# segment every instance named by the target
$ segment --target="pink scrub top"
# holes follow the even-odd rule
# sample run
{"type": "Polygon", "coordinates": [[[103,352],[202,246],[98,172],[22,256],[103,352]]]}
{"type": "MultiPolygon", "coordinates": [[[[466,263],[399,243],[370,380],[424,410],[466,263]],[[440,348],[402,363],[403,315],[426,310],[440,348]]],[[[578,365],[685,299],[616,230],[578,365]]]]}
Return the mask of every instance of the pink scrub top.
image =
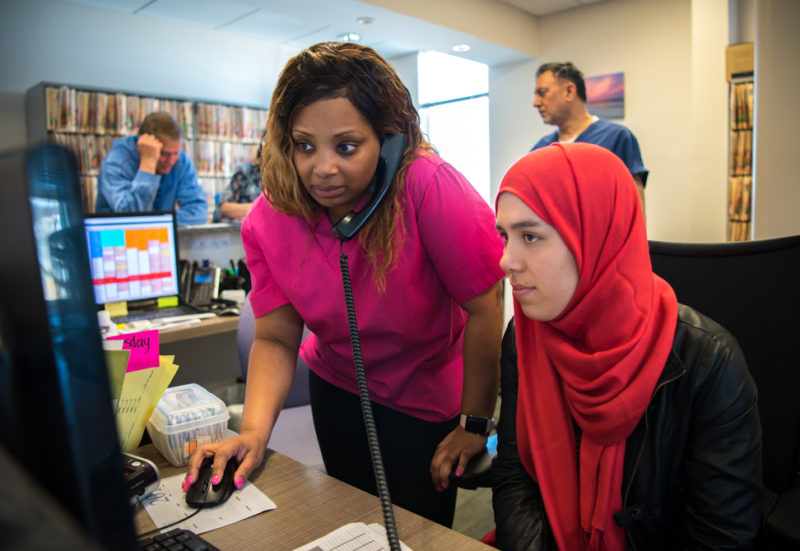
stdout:
{"type": "MultiPolygon", "coordinates": [[[[459,414],[463,375],[462,352],[466,312],[459,306],[484,292],[504,276],[499,264],[503,246],[491,208],[460,173],[433,153],[415,159],[407,170],[403,211],[404,238],[397,266],[386,274],[386,292],[378,292],[369,262],[356,237],[343,245],[348,259],[362,352],[372,401],[425,420],[439,422],[448,420],[459,414]]],[[[256,318],[290,302],[313,334],[303,343],[300,353],[312,371],[331,384],[357,394],[357,389],[340,266],[340,242],[332,233],[332,225],[324,214],[311,222],[275,211],[261,195],[242,224],[242,236],[253,287],[249,296],[256,318]]]]}

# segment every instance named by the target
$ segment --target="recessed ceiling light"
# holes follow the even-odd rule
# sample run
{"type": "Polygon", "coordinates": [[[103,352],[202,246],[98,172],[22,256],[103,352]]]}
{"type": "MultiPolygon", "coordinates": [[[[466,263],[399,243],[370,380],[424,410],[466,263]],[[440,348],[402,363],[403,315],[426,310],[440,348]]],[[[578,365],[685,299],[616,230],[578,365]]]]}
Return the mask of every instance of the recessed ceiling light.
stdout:
{"type": "Polygon", "coordinates": [[[352,32],[348,32],[338,36],[338,40],[342,42],[356,42],[360,40],[361,36],[357,33],[352,32]]]}
{"type": "Polygon", "coordinates": [[[357,23],[365,25],[374,23],[374,18],[366,16],[363,16],[356,19],[357,23]]]}
{"type": "Polygon", "coordinates": [[[472,48],[467,44],[457,44],[451,47],[454,52],[466,52],[470,50],[472,48]]]}

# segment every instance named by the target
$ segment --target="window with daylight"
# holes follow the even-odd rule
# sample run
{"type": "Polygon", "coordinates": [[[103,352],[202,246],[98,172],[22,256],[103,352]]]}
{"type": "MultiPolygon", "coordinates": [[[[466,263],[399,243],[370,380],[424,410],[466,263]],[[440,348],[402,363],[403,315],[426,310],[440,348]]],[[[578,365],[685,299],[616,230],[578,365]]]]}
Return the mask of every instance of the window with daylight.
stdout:
{"type": "Polygon", "coordinates": [[[420,113],[422,130],[441,157],[462,173],[485,199],[491,204],[490,189],[488,83],[488,65],[437,52],[421,52],[418,59],[418,78],[420,113]]]}

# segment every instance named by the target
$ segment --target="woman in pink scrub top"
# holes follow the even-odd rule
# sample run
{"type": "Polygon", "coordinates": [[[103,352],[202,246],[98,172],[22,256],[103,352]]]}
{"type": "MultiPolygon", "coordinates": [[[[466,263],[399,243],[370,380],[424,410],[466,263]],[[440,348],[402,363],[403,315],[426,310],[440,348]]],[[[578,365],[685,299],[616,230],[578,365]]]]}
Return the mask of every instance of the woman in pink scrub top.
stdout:
{"type": "Polygon", "coordinates": [[[409,92],[391,66],[371,48],[349,43],[319,43],[290,59],[280,76],[271,101],[261,165],[263,195],[256,200],[241,229],[253,287],[249,296],[256,318],[255,338],[250,357],[241,434],[199,449],[190,460],[185,489],[194,481],[203,457],[215,456],[214,473],[221,477],[227,460],[235,456],[240,464],[234,476],[238,487],[262,461],[272,429],[292,383],[298,352],[310,367],[310,394],[316,433],[328,474],[372,493],[377,493],[359,402],[339,261],[340,251],[347,254],[368,385],[392,502],[447,526],[452,525],[456,493],[448,481],[452,468],[460,475],[470,458],[485,446],[497,395],[502,324],[501,268],[502,242],[495,229],[492,209],[457,170],[439,158],[423,138],[409,92]],[[333,226],[350,211],[360,210],[368,202],[384,136],[404,133],[406,141],[399,168],[383,201],[356,238],[341,243],[332,232],[333,226]],[[300,346],[304,324],[313,334],[300,346]]]}

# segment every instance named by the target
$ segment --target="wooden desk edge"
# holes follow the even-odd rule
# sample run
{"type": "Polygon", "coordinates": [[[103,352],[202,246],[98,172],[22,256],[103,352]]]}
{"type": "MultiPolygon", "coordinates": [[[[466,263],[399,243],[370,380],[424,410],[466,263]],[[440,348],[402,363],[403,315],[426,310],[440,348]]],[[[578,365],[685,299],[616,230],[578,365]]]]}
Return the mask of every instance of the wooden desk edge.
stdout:
{"type": "MultiPolygon", "coordinates": [[[[242,551],[252,549],[293,549],[311,542],[350,522],[384,523],[379,499],[279,453],[268,449],[263,463],[249,479],[276,504],[277,508],[222,528],[202,534],[203,538],[224,551],[242,551]]],[[[394,510],[400,539],[414,551],[437,551],[445,549],[473,550],[477,551],[491,549],[477,540],[439,525],[395,505],[394,510]]],[[[155,462],[163,478],[183,473],[185,468],[170,466],[151,444],[137,450],[137,454],[155,462]]],[[[135,520],[137,531],[143,533],[156,527],[142,507],[137,507],[135,520]]]]}

